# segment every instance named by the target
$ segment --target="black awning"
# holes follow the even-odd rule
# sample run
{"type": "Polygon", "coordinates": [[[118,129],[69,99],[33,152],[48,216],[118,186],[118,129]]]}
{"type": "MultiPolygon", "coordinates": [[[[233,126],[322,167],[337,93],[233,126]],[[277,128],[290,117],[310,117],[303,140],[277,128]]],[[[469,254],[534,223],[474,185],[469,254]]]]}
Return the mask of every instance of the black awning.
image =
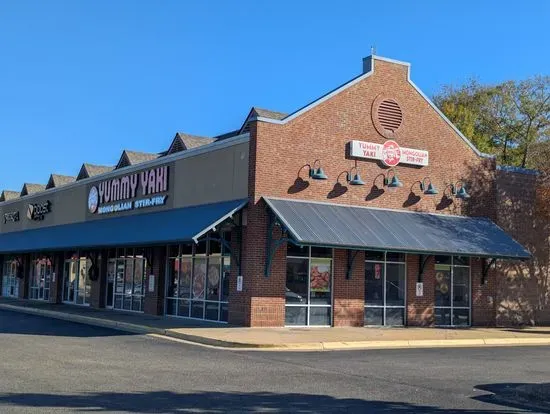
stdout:
{"type": "Polygon", "coordinates": [[[249,201],[245,199],[188,207],[153,213],[129,215],[122,217],[94,220],[81,223],[55,226],[32,230],[4,233],[0,235],[0,253],[13,253],[52,250],[117,246],[160,244],[196,240],[244,207],[249,201]]]}
{"type": "Polygon", "coordinates": [[[527,259],[531,257],[528,251],[489,219],[485,218],[458,216],[374,208],[349,206],[327,203],[271,198],[264,198],[269,207],[298,244],[354,249],[394,251],[422,254],[459,255],[490,258],[527,259]]]}

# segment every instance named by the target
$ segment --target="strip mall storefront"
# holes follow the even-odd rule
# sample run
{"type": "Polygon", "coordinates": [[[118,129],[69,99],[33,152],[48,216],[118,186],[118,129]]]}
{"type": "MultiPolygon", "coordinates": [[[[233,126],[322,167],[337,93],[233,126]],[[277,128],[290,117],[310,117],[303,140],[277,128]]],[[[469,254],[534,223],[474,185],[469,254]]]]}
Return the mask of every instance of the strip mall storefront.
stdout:
{"type": "Polygon", "coordinates": [[[23,190],[21,196],[0,202],[0,252],[2,256],[2,296],[214,321],[250,326],[450,326],[495,325],[498,297],[495,261],[530,260],[530,254],[494,223],[496,219],[494,182],[496,171],[495,160],[482,154],[453,127],[410,80],[408,64],[377,57],[365,58],[363,74],[291,115],[253,108],[239,130],[217,137],[194,137],[178,133],[167,151],[130,162],[132,155],[124,152],[118,165],[97,175],[85,174],[69,183],[30,194],[23,190]]]}

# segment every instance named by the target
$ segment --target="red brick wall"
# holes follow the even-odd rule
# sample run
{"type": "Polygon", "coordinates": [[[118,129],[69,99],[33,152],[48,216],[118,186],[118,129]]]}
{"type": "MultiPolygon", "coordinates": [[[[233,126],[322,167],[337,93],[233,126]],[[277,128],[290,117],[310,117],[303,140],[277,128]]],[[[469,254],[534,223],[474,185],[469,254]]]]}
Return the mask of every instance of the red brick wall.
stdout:
{"type": "Polygon", "coordinates": [[[496,272],[492,265],[488,272],[483,285],[482,282],[482,270],[485,265],[481,259],[471,259],[471,280],[472,302],[472,325],[477,326],[494,326],[496,313],[496,272]]]}
{"type": "Polygon", "coordinates": [[[407,325],[412,326],[431,326],[434,322],[434,296],[435,264],[433,255],[429,257],[425,265],[422,278],[423,286],[423,296],[419,297],[416,296],[416,283],[418,282],[419,266],[420,257],[417,255],[407,255],[407,325]]]}
{"type": "Polygon", "coordinates": [[[149,261],[147,267],[144,271],[146,276],[145,281],[144,313],[154,315],[162,315],[164,311],[165,281],[166,261],[166,247],[159,247],[147,248],[147,257],[152,259],[150,263],[149,261]],[[155,277],[154,292],[149,292],[149,277],[152,273],[155,277]]]}
{"type": "Polygon", "coordinates": [[[520,262],[499,262],[498,267],[496,305],[496,322],[500,325],[550,325],[550,224],[548,220],[538,217],[535,207],[535,195],[537,183],[537,176],[525,171],[512,172],[500,170],[497,175],[497,186],[498,224],[518,241],[528,248],[533,255],[533,259],[524,263],[520,262]]]}
{"type": "MultiPolygon", "coordinates": [[[[244,293],[232,295],[234,320],[253,326],[281,326],[284,322],[284,299],[286,265],[283,246],[274,257],[270,278],[264,276],[267,215],[264,203],[259,201],[262,196],[267,196],[324,201],[349,205],[370,206],[445,213],[479,215],[495,217],[494,186],[494,162],[478,156],[408,82],[406,66],[376,60],[374,74],[362,80],[283,125],[264,122],[253,122],[250,129],[249,194],[251,201],[248,211],[248,223],[243,234],[243,273],[246,287],[244,293]],[[357,167],[367,186],[346,186],[345,173],[354,165],[354,161],[346,158],[346,149],[350,140],[360,140],[379,143],[387,141],[372,124],[371,109],[375,98],[382,93],[398,100],[404,115],[404,122],[395,141],[406,147],[429,150],[430,154],[430,165],[422,168],[400,165],[396,169],[404,187],[392,192],[383,187],[381,175],[388,170],[377,161],[357,160],[357,167]],[[450,203],[446,203],[443,194],[449,195],[448,185],[462,178],[473,185],[467,188],[476,195],[468,202],[449,197],[450,203]],[[329,180],[317,181],[308,178],[306,164],[311,164],[319,158],[329,180]],[[422,195],[417,182],[428,176],[441,193],[436,197],[422,195]],[[386,191],[374,198],[371,188],[375,185],[386,191]],[[296,185],[301,179],[305,186],[296,185]]],[[[334,325],[362,325],[364,298],[364,264],[358,265],[363,260],[357,260],[352,280],[344,279],[347,264],[343,250],[335,254],[334,301],[334,325]]],[[[424,325],[433,323],[433,262],[427,264],[424,280],[424,298],[414,296],[418,269],[417,257],[410,256],[408,270],[408,317],[410,324],[424,325]]]]}
{"type": "Polygon", "coordinates": [[[365,271],[364,252],[358,252],[354,260],[350,279],[346,279],[348,267],[348,251],[341,249],[334,249],[333,302],[333,326],[363,326],[364,322],[364,313],[365,271]]]}

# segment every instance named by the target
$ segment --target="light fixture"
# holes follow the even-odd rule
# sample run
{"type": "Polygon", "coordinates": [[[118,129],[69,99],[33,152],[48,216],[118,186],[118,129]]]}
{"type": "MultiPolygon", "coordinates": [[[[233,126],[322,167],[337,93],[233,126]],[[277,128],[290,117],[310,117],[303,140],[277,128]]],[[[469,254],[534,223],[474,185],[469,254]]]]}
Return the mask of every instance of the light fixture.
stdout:
{"type": "Polygon", "coordinates": [[[458,180],[455,184],[451,184],[451,191],[453,195],[457,198],[464,199],[468,199],[471,197],[470,196],[467,192],[464,184],[462,180],[458,180]],[[460,185],[460,187],[457,191],[457,185],[460,185]]]}
{"type": "Polygon", "coordinates": [[[314,161],[313,166],[309,166],[309,175],[312,179],[321,180],[327,180],[328,178],[321,166],[321,163],[319,159],[318,159],[314,161]],[[316,165],[318,165],[317,169],[316,165]]]}
{"type": "Polygon", "coordinates": [[[431,178],[427,177],[425,177],[420,184],[420,189],[427,195],[434,195],[438,194],[438,191],[432,183],[431,178]],[[426,180],[430,183],[426,186],[426,180]]]}
{"type": "Polygon", "coordinates": [[[347,181],[348,181],[350,185],[365,185],[365,183],[361,178],[359,174],[356,166],[355,166],[351,168],[349,172],[347,172],[347,181]],[[355,174],[351,173],[355,170],[355,174]]]}
{"type": "Polygon", "coordinates": [[[392,188],[396,188],[403,187],[403,184],[399,179],[396,173],[394,168],[391,168],[386,175],[384,179],[384,183],[387,187],[392,188]],[[389,175],[390,171],[392,173],[392,177],[390,179],[389,175]]]}

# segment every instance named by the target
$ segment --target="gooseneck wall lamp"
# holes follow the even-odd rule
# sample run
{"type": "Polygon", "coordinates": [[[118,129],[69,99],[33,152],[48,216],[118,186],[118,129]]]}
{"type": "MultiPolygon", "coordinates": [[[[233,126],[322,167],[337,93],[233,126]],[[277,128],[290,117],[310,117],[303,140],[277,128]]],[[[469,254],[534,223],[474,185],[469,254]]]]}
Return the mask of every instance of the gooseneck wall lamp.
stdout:
{"type": "Polygon", "coordinates": [[[318,160],[315,160],[312,166],[309,166],[309,177],[313,179],[320,180],[327,180],[328,178],[323,169],[321,165],[320,159],[316,159],[318,160]]]}
{"type": "Polygon", "coordinates": [[[358,172],[357,166],[355,166],[351,168],[349,172],[347,172],[347,180],[350,185],[365,185],[365,183],[361,178],[358,172]],[[355,174],[353,174],[353,171],[355,171],[355,174]]]}
{"type": "Polygon", "coordinates": [[[438,194],[438,190],[436,188],[432,183],[430,178],[429,177],[425,177],[421,182],[420,184],[420,188],[423,193],[427,195],[434,195],[438,194]],[[426,182],[428,182],[428,185],[426,185],[426,182]]]}
{"type": "Polygon", "coordinates": [[[461,179],[454,184],[451,184],[451,192],[456,198],[465,199],[469,199],[470,197],[466,190],[464,182],[461,179]]]}
{"type": "Polygon", "coordinates": [[[396,188],[403,187],[403,184],[399,179],[395,171],[395,169],[391,168],[387,173],[385,177],[384,178],[384,183],[387,187],[392,188],[396,188]],[[390,173],[392,173],[392,174],[390,178],[390,173]]]}

